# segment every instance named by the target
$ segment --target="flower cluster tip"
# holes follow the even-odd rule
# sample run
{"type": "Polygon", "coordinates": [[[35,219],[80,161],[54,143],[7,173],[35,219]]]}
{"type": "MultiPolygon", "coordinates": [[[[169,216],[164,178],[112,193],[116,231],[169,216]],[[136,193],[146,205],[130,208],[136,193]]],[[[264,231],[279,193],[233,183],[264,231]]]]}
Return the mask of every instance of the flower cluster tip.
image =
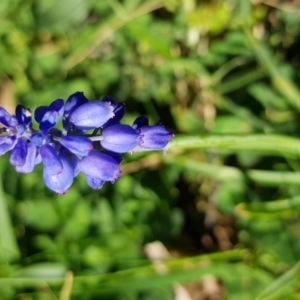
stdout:
{"type": "Polygon", "coordinates": [[[137,117],[132,126],[120,123],[125,113],[125,104],[115,102],[112,97],[108,96],[100,100],[89,101],[82,92],[76,92],[69,97],[65,103],[62,99],[55,100],[48,106],[39,106],[34,113],[34,117],[39,125],[39,129],[34,129],[32,123],[32,114],[30,110],[20,105],[16,107],[15,115],[10,115],[4,108],[0,107],[0,122],[4,127],[0,128],[0,156],[11,150],[10,164],[14,166],[17,172],[26,173],[32,173],[36,164],[43,163],[43,179],[48,188],[59,194],[63,194],[69,190],[75,177],[81,172],[85,175],[87,183],[92,189],[100,189],[108,181],[114,183],[121,174],[120,165],[123,159],[121,154],[141,151],[166,149],[167,144],[174,136],[162,124],[150,125],[147,118],[143,116],[137,117]],[[63,130],[54,127],[62,117],[63,130]],[[92,134],[87,131],[93,130],[92,134]]]}

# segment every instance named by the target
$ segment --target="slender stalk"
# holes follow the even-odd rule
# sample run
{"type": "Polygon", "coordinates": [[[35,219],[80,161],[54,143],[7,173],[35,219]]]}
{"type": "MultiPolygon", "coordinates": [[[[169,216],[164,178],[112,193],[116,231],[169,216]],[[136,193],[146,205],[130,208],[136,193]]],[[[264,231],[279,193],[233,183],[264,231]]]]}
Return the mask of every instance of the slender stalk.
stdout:
{"type": "Polygon", "coordinates": [[[300,158],[300,140],[296,138],[281,135],[267,134],[253,134],[251,135],[195,135],[191,136],[181,135],[176,136],[169,144],[168,149],[171,150],[178,150],[199,149],[205,150],[214,148],[219,151],[226,150],[227,152],[250,151],[253,153],[258,153],[268,155],[275,155],[293,158],[300,158]]]}

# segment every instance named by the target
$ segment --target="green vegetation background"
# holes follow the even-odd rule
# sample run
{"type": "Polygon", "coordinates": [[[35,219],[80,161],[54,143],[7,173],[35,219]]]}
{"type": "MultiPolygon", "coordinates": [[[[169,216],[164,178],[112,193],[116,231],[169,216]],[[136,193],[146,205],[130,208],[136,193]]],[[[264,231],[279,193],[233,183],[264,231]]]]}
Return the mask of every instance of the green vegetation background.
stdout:
{"type": "Polygon", "coordinates": [[[119,300],[148,299],[174,299],[173,284],[189,282],[210,274],[221,282],[224,290],[218,299],[300,299],[300,173],[299,113],[300,109],[300,8],[299,1],[251,0],[122,0],[1,0],[0,5],[0,104],[12,112],[17,102],[33,109],[40,105],[46,105],[56,98],[66,99],[72,93],[82,90],[89,99],[100,99],[105,95],[111,95],[118,101],[126,103],[127,113],[124,122],[130,123],[139,115],[148,115],[152,123],[161,120],[176,136],[168,152],[126,155],[122,166],[123,174],[114,185],[108,184],[100,191],[89,189],[80,175],[66,195],[58,196],[46,189],[41,178],[41,165],[29,175],[18,175],[9,164],[7,154],[0,159],[2,186],[0,196],[0,298],[5,299],[115,299],[119,300]],[[160,240],[171,253],[172,259],[164,263],[162,273],[151,263],[144,251],[144,245],[160,240]]]}

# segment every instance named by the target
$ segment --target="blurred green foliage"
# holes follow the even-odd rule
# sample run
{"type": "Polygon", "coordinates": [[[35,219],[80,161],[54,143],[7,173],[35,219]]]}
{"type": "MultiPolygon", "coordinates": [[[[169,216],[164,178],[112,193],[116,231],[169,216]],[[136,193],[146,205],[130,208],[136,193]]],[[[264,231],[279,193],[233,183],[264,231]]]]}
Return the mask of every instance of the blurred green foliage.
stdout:
{"type": "Polygon", "coordinates": [[[168,152],[126,155],[123,165],[123,176],[113,185],[107,184],[100,192],[89,189],[80,175],[68,193],[58,197],[45,188],[41,178],[41,166],[29,175],[16,174],[5,156],[0,158],[2,185],[0,192],[0,299],[61,299],[114,299],[119,300],[148,299],[174,299],[174,283],[193,281],[209,274],[220,280],[223,291],[218,299],[299,299],[300,273],[300,218],[299,131],[300,91],[297,85],[300,75],[300,10],[299,1],[201,0],[71,0],[42,0],[38,1],[2,0],[0,4],[0,105],[11,111],[17,102],[33,109],[57,98],[65,99],[72,93],[82,90],[89,99],[98,99],[110,94],[118,101],[126,103],[127,111],[125,121],[130,123],[138,115],[148,115],[152,123],[161,120],[176,136],[168,152]],[[164,272],[159,271],[144,252],[144,245],[159,240],[170,250],[172,259],[163,263],[164,272]]]}

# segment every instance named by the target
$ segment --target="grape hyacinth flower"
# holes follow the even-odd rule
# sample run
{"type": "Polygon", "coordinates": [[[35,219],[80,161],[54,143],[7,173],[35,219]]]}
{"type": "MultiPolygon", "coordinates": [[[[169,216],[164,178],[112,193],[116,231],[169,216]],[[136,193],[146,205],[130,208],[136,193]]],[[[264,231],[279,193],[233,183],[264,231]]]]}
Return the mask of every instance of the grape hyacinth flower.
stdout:
{"type": "Polygon", "coordinates": [[[72,185],[75,177],[82,171],[89,186],[94,189],[100,189],[107,182],[114,183],[119,177],[121,173],[120,165],[123,159],[121,153],[165,149],[168,143],[174,136],[162,124],[150,125],[146,117],[141,116],[136,119],[132,126],[120,123],[125,113],[125,104],[115,102],[109,95],[100,100],[89,101],[82,92],[77,92],[69,96],[66,102],[61,99],[54,100],[49,106],[39,106],[34,113],[34,117],[39,125],[38,129],[33,128],[30,110],[20,105],[16,107],[15,115],[10,115],[5,109],[0,107],[0,122],[3,126],[0,130],[0,156],[11,150],[10,161],[17,172],[28,173],[32,172],[36,164],[43,163],[43,179],[47,187],[58,194],[64,194],[72,185]],[[63,129],[56,128],[61,117],[63,129]]]}

